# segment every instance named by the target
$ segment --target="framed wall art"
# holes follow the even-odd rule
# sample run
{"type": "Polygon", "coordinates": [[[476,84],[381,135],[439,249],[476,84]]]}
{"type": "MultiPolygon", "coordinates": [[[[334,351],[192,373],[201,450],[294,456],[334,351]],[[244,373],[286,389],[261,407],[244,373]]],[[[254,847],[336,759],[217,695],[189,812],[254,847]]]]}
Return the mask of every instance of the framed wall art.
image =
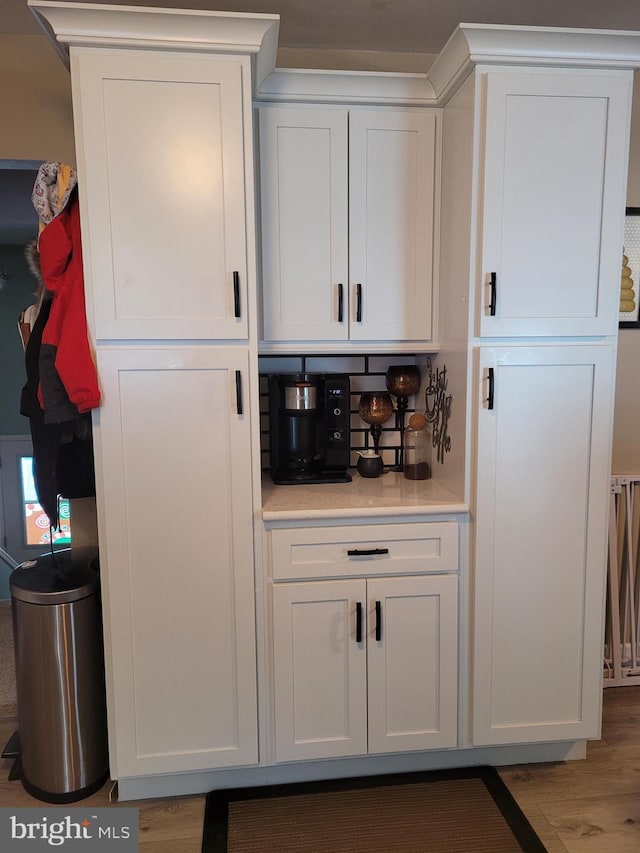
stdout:
{"type": "Polygon", "coordinates": [[[619,328],[640,328],[640,207],[627,207],[626,211],[624,231],[624,245],[622,262],[619,316],[619,328]]]}

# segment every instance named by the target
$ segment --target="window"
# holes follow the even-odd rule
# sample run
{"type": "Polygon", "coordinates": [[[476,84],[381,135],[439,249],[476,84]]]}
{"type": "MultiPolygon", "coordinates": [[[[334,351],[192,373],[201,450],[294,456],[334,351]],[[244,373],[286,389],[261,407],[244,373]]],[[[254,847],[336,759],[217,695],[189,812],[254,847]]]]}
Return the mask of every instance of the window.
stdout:
{"type": "MultiPolygon", "coordinates": [[[[2,526],[0,544],[16,562],[21,563],[48,551],[50,547],[49,520],[39,504],[34,484],[32,468],[32,448],[30,439],[8,437],[0,442],[0,470],[1,480],[0,507],[2,511],[2,526]]],[[[60,529],[54,532],[54,544],[58,547],[67,547],[71,541],[70,522],[70,509],[68,500],[60,499],[60,529]]]]}
{"type": "Polygon", "coordinates": [[[43,546],[49,545],[51,541],[51,533],[53,533],[53,542],[58,545],[65,544],[70,544],[71,540],[69,500],[61,498],[59,504],[59,528],[55,531],[50,531],[50,520],[39,503],[33,476],[33,460],[31,456],[19,456],[23,514],[23,540],[25,545],[30,546],[34,545],[43,546]]]}

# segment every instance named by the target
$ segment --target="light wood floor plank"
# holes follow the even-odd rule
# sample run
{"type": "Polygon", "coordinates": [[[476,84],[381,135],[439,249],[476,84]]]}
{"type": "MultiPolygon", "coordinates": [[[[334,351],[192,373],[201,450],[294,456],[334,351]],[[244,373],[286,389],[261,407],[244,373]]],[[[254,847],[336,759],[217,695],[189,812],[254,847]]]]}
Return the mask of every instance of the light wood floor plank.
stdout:
{"type": "Polygon", "coordinates": [[[640,849],[640,795],[636,793],[613,797],[590,797],[573,800],[562,800],[556,803],[544,803],[539,807],[564,844],[569,853],[638,853],[640,849]]]}
{"type": "Polygon", "coordinates": [[[178,846],[175,841],[171,839],[163,841],[141,842],[139,846],[139,853],[201,853],[201,836],[196,839],[181,839],[178,846]]]}

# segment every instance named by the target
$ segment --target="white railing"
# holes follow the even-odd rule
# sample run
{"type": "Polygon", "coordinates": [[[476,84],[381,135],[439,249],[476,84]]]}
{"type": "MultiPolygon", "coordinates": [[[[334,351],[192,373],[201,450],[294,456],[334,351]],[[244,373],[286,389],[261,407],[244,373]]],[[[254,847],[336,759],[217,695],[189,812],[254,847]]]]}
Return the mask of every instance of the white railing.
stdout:
{"type": "Polygon", "coordinates": [[[640,542],[640,475],[612,477],[611,483],[607,596],[604,659],[604,687],[640,684],[640,569],[639,564],[640,542]]]}

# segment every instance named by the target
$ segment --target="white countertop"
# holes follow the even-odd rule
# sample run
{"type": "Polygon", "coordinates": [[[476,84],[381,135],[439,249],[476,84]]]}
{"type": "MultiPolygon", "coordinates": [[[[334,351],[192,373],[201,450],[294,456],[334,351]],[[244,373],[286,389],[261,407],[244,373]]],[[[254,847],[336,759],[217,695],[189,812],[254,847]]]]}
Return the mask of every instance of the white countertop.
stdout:
{"type": "Polygon", "coordinates": [[[403,515],[453,513],[463,513],[468,511],[468,505],[437,481],[432,479],[416,481],[409,480],[395,472],[386,472],[379,478],[362,478],[354,471],[349,471],[353,478],[351,483],[296,485],[275,486],[267,473],[263,478],[262,485],[263,518],[264,522],[300,519],[363,517],[381,515],[403,515]]]}

